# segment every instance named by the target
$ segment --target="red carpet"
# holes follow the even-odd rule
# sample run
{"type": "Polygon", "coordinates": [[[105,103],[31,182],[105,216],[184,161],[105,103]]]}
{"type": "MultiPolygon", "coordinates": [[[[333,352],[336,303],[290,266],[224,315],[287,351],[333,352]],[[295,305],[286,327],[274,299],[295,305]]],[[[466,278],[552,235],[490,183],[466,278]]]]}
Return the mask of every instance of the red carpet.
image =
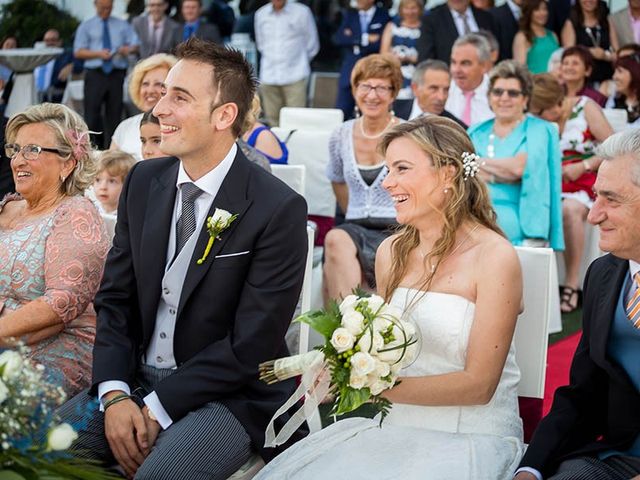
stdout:
{"type": "Polygon", "coordinates": [[[554,393],[557,388],[568,384],[569,380],[569,371],[572,359],[581,336],[581,332],[578,332],[555,343],[548,348],[545,390],[543,405],[543,416],[547,414],[551,407],[554,393]]]}

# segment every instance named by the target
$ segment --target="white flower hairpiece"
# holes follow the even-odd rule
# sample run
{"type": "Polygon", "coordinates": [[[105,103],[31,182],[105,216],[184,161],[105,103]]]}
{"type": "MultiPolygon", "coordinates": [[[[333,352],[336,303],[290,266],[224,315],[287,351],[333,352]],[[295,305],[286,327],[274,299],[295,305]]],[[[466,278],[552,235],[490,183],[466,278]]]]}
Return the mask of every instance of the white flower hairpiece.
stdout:
{"type": "Polygon", "coordinates": [[[463,163],[463,170],[464,182],[470,177],[474,177],[479,170],[480,165],[478,161],[480,157],[474,153],[464,151],[462,155],[463,163]]]}

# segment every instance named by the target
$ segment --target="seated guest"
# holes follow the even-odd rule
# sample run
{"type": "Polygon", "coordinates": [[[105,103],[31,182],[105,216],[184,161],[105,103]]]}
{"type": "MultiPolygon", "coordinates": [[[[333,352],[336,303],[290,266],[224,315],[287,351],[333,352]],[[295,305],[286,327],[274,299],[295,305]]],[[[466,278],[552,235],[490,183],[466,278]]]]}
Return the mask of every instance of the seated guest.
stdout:
{"type": "Polygon", "coordinates": [[[637,54],[618,58],[615,65],[615,69],[613,79],[615,87],[615,91],[609,98],[606,105],[607,108],[611,108],[624,109],[627,113],[627,123],[635,123],[640,117],[640,58],[637,54]]]}
{"type": "Polygon", "coordinates": [[[448,65],[440,60],[427,60],[420,63],[416,68],[413,75],[411,87],[415,98],[411,100],[395,100],[393,108],[398,117],[406,120],[415,118],[424,114],[437,115],[452,119],[466,129],[466,125],[444,108],[448,97],[451,81],[448,65]]]}
{"type": "Polygon", "coordinates": [[[619,133],[605,141],[596,154],[604,159],[594,186],[597,196],[588,218],[589,222],[600,227],[600,248],[610,254],[593,261],[584,282],[583,334],[571,363],[570,384],[556,390],[551,410],[538,426],[520,464],[515,480],[558,480],[581,479],[598,480],[637,479],[640,474],[640,339],[640,322],[637,305],[639,296],[640,232],[640,133],[637,129],[619,133]]]}
{"type": "Polygon", "coordinates": [[[514,60],[527,66],[531,74],[547,73],[550,56],[559,48],[559,43],[555,33],[546,28],[549,15],[547,0],[524,0],[522,7],[522,16],[520,20],[520,28],[513,41],[514,60]]]}
{"type": "Polygon", "coordinates": [[[258,120],[261,110],[261,106],[259,96],[255,95],[253,99],[251,111],[248,113],[245,126],[247,130],[241,137],[247,144],[263,154],[271,164],[287,164],[288,156],[288,151],[286,145],[265,125],[258,120]]]}
{"type": "Polygon", "coordinates": [[[513,60],[505,60],[497,65],[489,74],[490,82],[489,95],[491,107],[495,114],[495,118],[469,128],[469,135],[477,152],[482,158],[480,165],[480,176],[486,181],[499,225],[514,245],[537,246],[548,246],[557,250],[563,250],[561,197],[560,192],[560,153],[557,130],[553,125],[525,113],[532,88],[532,78],[526,67],[513,60]]]}
{"type": "MultiPolygon", "coordinates": [[[[158,102],[162,93],[162,86],[169,69],[178,61],[172,55],[164,54],[156,54],[137,62],[130,77],[128,88],[130,97],[136,107],[144,112],[151,110],[158,102]]],[[[113,135],[110,148],[124,151],[133,155],[138,161],[142,159],[139,133],[140,123],[143,114],[141,113],[125,119],[119,124],[113,135]]]]}
{"type": "Polygon", "coordinates": [[[390,110],[396,95],[403,84],[400,66],[394,57],[374,54],[357,61],[351,76],[352,90],[357,106],[363,115],[358,119],[346,121],[332,133],[329,143],[329,163],[327,172],[335,193],[338,206],[345,214],[346,221],[328,232],[325,239],[324,292],[325,300],[338,299],[347,295],[357,286],[375,287],[374,266],[376,251],[381,242],[391,234],[390,228],[396,225],[394,203],[381,184],[387,172],[382,158],[377,150],[379,141],[387,129],[400,121],[390,110]]]}
{"type": "Polygon", "coordinates": [[[94,181],[93,190],[103,212],[112,215],[116,215],[119,198],[125,178],[136,161],[133,156],[124,152],[117,150],[108,150],[100,153],[98,157],[98,172],[94,181]]]}
{"type": "Polygon", "coordinates": [[[451,55],[450,71],[453,79],[445,106],[445,108],[464,123],[469,126],[494,117],[488,101],[488,91],[489,81],[486,73],[489,69],[491,56],[489,43],[485,38],[477,34],[469,34],[459,38],[454,44],[451,55]]]}
{"type": "Polygon", "coordinates": [[[400,383],[381,394],[394,403],[381,428],[378,419],[360,418],[342,419],[302,440],[268,464],[254,480],[291,479],[317,480],[350,478],[345,472],[358,472],[350,477],[362,479],[443,480],[455,479],[502,480],[511,478],[523,450],[521,421],[518,415],[517,387],[520,376],[512,340],[522,296],[522,278],[517,255],[497,227],[484,181],[465,174],[463,155],[474,150],[463,128],[450,120],[428,115],[393,127],[380,141],[389,171],[384,181],[385,189],[396,198],[397,217],[403,228],[382,243],[376,257],[376,276],[379,294],[402,311],[410,311],[422,338],[422,347],[415,363],[400,371],[400,383]]]}
{"type": "Polygon", "coordinates": [[[561,82],[565,85],[567,97],[587,96],[597,103],[600,107],[604,107],[608,98],[589,86],[587,82],[591,75],[593,62],[593,58],[588,49],[582,46],[574,46],[565,49],[562,54],[560,71],[561,73],[561,82]]]}
{"type": "Polygon", "coordinates": [[[142,159],[158,158],[166,156],[161,150],[161,136],[159,119],[150,111],[144,113],[140,121],[140,133],[141,153],[142,159]]]}
{"type": "Polygon", "coordinates": [[[562,152],[562,205],[565,246],[564,256],[566,273],[561,295],[561,309],[563,313],[570,313],[579,307],[579,273],[584,247],[585,220],[594,200],[593,186],[600,161],[594,154],[597,144],[610,136],[613,132],[600,107],[587,97],[568,97],[563,101],[563,90],[554,78],[549,75],[542,74],[536,77],[536,82],[531,101],[531,111],[548,121],[558,123],[560,132],[560,148],[562,152]]]}
{"type": "MultiPolygon", "coordinates": [[[[622,46],[617,50],[616,55],[616,59],[619,59],[623,57],[628,56],[636,55],[636,59],[640,59],[640,45],[633,43],[631,44],[626,44],[622,46]]],[[[607,79],[599,84],[598,91],[607,97],[610,97],[615,94],[616,89],[614,79],[607,79]]],[[[639,1],[640,6],[640,0],[639,1]]]]}
{"type": "MultiPolygon", "coordinates": [[[[74,64],[73,54],[71,49],[65,49],[62,53],[43,65],[38,66],[34,71],[35,86],[40,99],[57,103],[61,102],[68,79],[73,70],[74,64]]],[[[43,42],[47,48],[58,48],[62,47],[62,43],[59,32],[55,29],[49,29],[44,33],[43,42]]]]}
{"type": "Polygon", "coordinates": [[[32,359],[45,367],[45,374],[49,381],[62,387],[71,396],[91,384],[92,353],[96,324],[96,318],[92,302],[101,280],[108,243],[102,220],[93,204],[82,193],[92,184],[96,169],[92,155],[87,126],[77,114],[63,105],[44,103],[12,116],[7,126],[5,151],[11,162],[17,194],[7,195],[0,205],[0,341],[3,346],[10,346],[17,339],[30,346],[32,359]]]}
{"type": "Polygon", "coordinates": [[[206,23],[205,19],[201,18],[202,8],[202,0],[181,0],[180,5],[180,12],[183,22],[182,28],[178,28],[175,32],[174,44],[178,44],[189,39],[194,37],[220,44],[222,44],[222,39],[218,27],[212,24],[206,23]]]}

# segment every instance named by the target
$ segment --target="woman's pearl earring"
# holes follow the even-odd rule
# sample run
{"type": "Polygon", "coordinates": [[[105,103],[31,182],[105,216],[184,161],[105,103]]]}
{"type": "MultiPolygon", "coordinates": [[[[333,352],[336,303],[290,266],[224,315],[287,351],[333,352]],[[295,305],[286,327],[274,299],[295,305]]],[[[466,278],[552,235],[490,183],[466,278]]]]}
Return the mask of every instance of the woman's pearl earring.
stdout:
{"type": "Polygon", "coordinates": [[[445,194],[447,194],[449,190],[450,189],[446,188],[443,190],[445,194]]]}

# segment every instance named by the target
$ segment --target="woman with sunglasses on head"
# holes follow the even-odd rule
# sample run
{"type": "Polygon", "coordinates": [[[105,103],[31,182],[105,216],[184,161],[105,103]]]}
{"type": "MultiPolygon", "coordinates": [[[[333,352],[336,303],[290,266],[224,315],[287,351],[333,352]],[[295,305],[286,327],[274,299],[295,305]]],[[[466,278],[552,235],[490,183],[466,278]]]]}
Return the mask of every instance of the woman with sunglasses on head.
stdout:
{"type": "Polygon", "coordinates": [[[557,250],[564,249],[560,192],[560,153],[557,130],[549,123],[526,114],[527,103],[532,90],[532,78],[526,67],[513,60],[505,60],[497,65],[489,74],[489,103],[496,117],[469,128],[469,135],[478,153],[482,158],[480,165],[480,175],[487,183],[499,226],[514,245],[535,246],[548,246],[557,250]]]}
{"type": "Polygon", "coordinates": [[[386,173],[383,158],[376,149],[386,130],[400,121],[390,109],[402,85],[402,76],[399,61],[390,55],[372,54],[358,61],[351,74],[351,85],[356,104],[362,116],[345,122],[332,133],[329,143],[329,161],[327,173],[334,190],[339,208],[345,215],[345,222],[328,232],[325,238],[323,292],[325,301],[345,297],[355,288],[360,286],[373,289],[375,285],[374,271],[375,253],[381,242],[391,234],[391,227],[396,226],[394,202],[382,186],[386,173]]]}
{"type": "Polygon", "coordinates": [[[82,194],[92,184],[97,170],[86,124],[77,114],[64,105],[44,103],[12,116],[7,125],[5,151],[10,160],[17,193],[8,195],[0,203],[0,348],[10,348],[18,341],[29,345],[32,359],[45,367],[44,373],[49,381],[61,387],[70,397],[91,384],[92,353],[96,324],[96,317],[92,302],[101,280],[106,254],[110,243],[102,220],[93,203],[82,194]]]}

